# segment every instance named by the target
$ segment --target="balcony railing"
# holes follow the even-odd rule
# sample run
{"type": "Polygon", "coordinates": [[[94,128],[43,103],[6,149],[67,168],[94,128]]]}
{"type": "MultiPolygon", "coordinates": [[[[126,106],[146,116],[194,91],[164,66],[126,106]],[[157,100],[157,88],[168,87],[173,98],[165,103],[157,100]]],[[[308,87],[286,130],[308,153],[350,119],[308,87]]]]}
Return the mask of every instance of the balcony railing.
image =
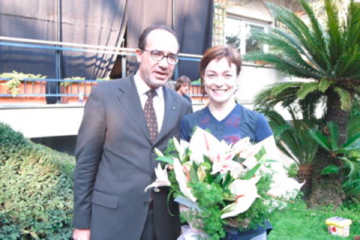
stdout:
{"type": "MultiPolygon", "coordinates": [[[[37,79],[31,78],[19,79],[20,83],[14,92],[10,92],[6,85],[12,79],[8,78],[0,78],[0,102],[8,101],[13,102],[14,100],[18,102],[28,100],[32,98],[36,101],[43,101],[40,99],[51,98],[56,98],[59,103],[63,102],[63,99],[69,98],[73,101],[84,101],[89,95],[91,91],[91,88],[103,80],[95,80],[91,79],[81,80],[48,78],[44,79],[37,79]]],[[[134,55],[134,49],[126,48],[118,48],[102,46],[79,44],[51,41],[44,41],[31,39],[4,37],[0,37],[0,45],[12,47],[17,47],[43,49],[53,50],[103,53],[127,56],[134,55]]],[[[185,61],[200,61],[201,55],[183,54],[179,53],[179,59],[185,61]]],[[[198,85],[191,86],[191,93],[192,97],[200,97],[201,95],[198,85]]],[[[126,69],[126,58],[122,58],[122,69],[126,69]]],[[[122,77],[126,77],[126,71],[123,71],[122,77]]]]}

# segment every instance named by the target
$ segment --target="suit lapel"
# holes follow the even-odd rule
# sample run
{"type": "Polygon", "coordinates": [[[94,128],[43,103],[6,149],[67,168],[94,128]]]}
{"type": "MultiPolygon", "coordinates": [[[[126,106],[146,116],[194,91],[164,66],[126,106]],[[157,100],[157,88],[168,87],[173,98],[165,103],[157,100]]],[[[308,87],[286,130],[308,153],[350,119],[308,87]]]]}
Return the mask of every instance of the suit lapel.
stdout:
{"type": "Polygon", "coordinates": [[[139,129],[143,132],[144,135],[148,140],[151,143],[150,135],[147,126],[145,118],[138,93],[135,85],[133,76],[128,77],[119,81],[122,81],[119,87],[119,92],[118,99],[123,107],[127,112],[128,114],[132,119],[134,123],[138,125],[139,129]]]}

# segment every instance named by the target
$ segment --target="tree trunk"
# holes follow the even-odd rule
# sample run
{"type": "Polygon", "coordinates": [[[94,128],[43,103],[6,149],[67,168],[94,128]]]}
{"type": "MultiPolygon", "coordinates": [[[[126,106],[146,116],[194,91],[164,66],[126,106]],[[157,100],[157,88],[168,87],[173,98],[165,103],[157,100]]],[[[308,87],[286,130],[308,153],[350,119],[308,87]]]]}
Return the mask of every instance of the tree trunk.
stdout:
{"type": "Polygon", "coordinates": [[[337,174],[330,174],[322,175],[320,174],[323,169],[330,164],[338,166],[340,161],[336,158],[331,157],[327,151],[323,149],[319,149],[318,153],[317,153],[313,167],[314,170],[313,173],[311,192],[307,200],[308,206],[312,207],[320,205],[331,205],[335,207],[341,206],[345,198],[344,192],[342,188],[342,177],[341,173],[337,174]]]}
{"type": "MultiPolygon", "coordinates": [[[[311,192],[307,201],[310,207],[318,205],[332,205],[336,207],[340,206],[343,202],[345,198],[345,194],[342,187],[343,178],[341,170],[336,174],[331,174],[321,175],[321,171],[327,166],[331,164],[341,168],[343,164],[341,160],[335,157],[330,156],[330,153],[320,147],[315,159],[313,177],[311,192]]],[[[340,146],[347,140],[347,126],[350,110],[345,111],[341,109],[341,103],[338,94],[331,90],[326,92],[327,96],[327,111],[325,116],[325,120],[335,122],[339,128],[339,140],[338,145],[340,146]]]]}

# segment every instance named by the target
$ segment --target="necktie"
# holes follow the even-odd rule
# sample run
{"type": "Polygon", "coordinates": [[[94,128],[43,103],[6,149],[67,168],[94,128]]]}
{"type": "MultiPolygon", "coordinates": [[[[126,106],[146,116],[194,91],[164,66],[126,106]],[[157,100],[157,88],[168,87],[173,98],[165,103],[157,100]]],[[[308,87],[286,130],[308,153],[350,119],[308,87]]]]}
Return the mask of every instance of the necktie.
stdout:
{"type": "Polygon", "coordinates": [[[158,128],[156,116],[154,109],[153,102],[153,97],[157,95],[156,94],[155,90],[150,90],[146,92],[146,94],[148,97],[144,107],[144,111],[145,117],[150,134],[150,135],[152,142],[154,142],[157,136],[158,132],[158,128]]]}

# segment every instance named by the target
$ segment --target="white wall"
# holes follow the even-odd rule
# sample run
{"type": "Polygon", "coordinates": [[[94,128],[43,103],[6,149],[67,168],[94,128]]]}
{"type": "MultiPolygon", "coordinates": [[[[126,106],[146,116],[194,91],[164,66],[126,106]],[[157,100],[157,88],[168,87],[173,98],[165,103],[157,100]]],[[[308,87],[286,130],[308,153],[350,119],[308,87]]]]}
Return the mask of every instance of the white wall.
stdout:
{"type": "Polygon", "coordinates": [[[22,105],[18,104],[14,105],[9,104],[0,106],[0,122],[4,122],[11,126],[14,130],[19,131],[24,134],[25,137],[30,138],[44,137],[77,135],[83,114],[83,104],[60,104],[48,105],[42,104],[22,105]]]}

